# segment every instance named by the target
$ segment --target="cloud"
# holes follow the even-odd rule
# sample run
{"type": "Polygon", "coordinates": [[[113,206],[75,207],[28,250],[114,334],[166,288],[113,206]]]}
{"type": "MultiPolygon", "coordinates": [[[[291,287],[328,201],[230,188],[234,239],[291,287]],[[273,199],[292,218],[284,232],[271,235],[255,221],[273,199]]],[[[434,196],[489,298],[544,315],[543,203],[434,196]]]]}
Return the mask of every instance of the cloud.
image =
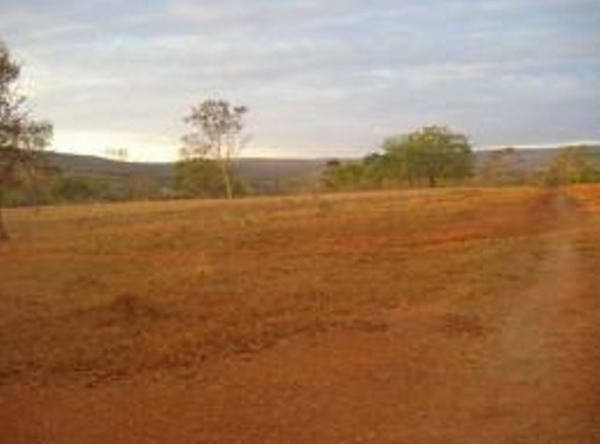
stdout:
{"type": "MultiPolygon", "coordinates": [[[[218,2],[180,0],[143,2],[95,1],[28,2],[26,6],[13,0],[6,0],[0,9],[3,19],[2,37],[25,64],[24,70],[36,113],[55,122],[58,146],[75,149],[61,134],[88,134],[99,143],[108,143],[112,133],[117,144],[134,144],[141,159],[149,150],[167,157],[175,155],[183,127],[181,119],[192,104],[207,97],[218,96],[250,106],[249,129],[254,135],[251,152],[286,152],[310,156],[352,152],[359,154],[376,147],[383,135],[431,123],[451,124],[473,135],[479,145],[501,144],[505,141],[529,143],[560,138],[599,138],[600,80],[600,6],[592,0],[491,0],[476,3],[463,0],[377,1],[366,3],[358,0],[253,1],[225,0],[218,2]]],[[[87,139],[71,137],[84,152],[87,139]]]]}

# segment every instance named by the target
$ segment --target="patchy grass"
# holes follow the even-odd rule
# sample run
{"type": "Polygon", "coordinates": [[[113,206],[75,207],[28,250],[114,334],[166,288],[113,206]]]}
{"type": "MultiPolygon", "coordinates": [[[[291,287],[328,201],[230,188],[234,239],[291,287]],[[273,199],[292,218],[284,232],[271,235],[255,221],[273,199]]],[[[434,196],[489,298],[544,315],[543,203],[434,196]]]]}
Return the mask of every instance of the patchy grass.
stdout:
{"type": "MultiPolygon", "coordinates": [[[[519,290],[538,266],[544,241],[556,228],[555,210],[551,204],[554,191],[527,188],[404,191],[242,200],[235,202],[199,201],[113,204],[14,210],[8,212],[8,223],[15,240],[0,247],[0,383],[34,383],[91,382],[104,379],[125,378],[139,372],[201,371],[204,363],[230,354],[255,352],[291,335],[341,328],[385,329],[385,325],[371,321],[373,314],[394,310],[409,310],[437,304],[450,304],[458,314],[446,317],[444,327],[459,334],[482,335],[488,330],[486,313],[469,314],[470,303],[488,297],[490,313],[505,293],[519,290]]],[[[598,213],[599,187],[572,188],[568,192],[581,208],[598,213]]],[[[580,249],[597,255],[599,245],[594,237],[581,239],[580,249]]]]}

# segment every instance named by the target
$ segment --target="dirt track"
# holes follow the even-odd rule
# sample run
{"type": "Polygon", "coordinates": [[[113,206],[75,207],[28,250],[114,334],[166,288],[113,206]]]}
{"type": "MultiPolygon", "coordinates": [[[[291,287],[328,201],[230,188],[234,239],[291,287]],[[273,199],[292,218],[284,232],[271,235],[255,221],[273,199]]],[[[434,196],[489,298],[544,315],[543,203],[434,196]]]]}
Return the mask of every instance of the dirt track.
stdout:
{"type": "Polygon", "coordinates": [[[408,310],[401,307],[358,320],[349,328],[295,336],[257,354],[235,355],[209,365],[202,374],[187,378],[153,378],[150,374],[85,389],[8,387],[0,391],[0,442],[8,444],[33,443],[343,443],[359,442],[388,443],[500,444],[504,443],[589,444],[600,442],[600,306],[598,264],[581,255],[575,245],[580,224],[565,198],[556,198],[558,228],[544,239],[546,243],[535,275],[522,293],[501,295],[493,304],[472,305],[468,311],[456,312],[452,305],[441,302],[408,310]]]}

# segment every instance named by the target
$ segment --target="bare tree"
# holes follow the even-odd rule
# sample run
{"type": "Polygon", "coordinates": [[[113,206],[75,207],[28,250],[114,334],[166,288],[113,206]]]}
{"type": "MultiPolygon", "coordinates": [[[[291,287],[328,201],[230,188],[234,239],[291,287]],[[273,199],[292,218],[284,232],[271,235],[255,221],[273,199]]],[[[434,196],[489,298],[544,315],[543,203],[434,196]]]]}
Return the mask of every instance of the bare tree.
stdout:
{"type": "Polygon", "coordinates": [[[209,99],[192,108],[191,114],[184,118],[184,122],[191,126],[191,132],[183,137],[184,147],[182,151],[182,157],[189,160],[202,158],[215,160],[219,166],[228,198],[233,199],[233,193],[231,163],[233,157],[237,155],[242,146],[244,141],[241,135],[243,128],[243,117],[248,110],[245,106],[232,106],[227,101],[209,99]]]}
{"type": "Polygon", "coordinates": [[[52,135],[52,125],[46,122],[37,122],[30,119],[24,106],[25,98],[17,92],[15,84],[20,74],[20,65],[13,60],[7,47],[0,41],[0,241],[8,239],[8,234],[3,219],[2,208],[5,192],[12,187],[17,186],[36,172],[41,164],[41,160],[37,153],[47,145],[52,135]]]}
{"type": "Polygon", "coordinates": [[[125,162],[128,160],[129,156],[129,152],[127,148],[114,148],[110,147],[105,150],[105,152],[106,156],[110,159],[119,162],[125,162]]]}

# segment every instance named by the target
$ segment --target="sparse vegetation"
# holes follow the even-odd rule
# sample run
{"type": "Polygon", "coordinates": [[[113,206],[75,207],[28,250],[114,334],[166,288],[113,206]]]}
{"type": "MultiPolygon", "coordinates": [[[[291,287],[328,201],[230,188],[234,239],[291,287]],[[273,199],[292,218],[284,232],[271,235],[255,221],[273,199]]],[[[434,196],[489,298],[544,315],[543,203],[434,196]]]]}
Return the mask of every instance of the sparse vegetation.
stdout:
{"type": "Polygon", "coordinates": [[[12,54],[0,39],[0,444],[263,444],[399,444],[600,444],[600,148],[598,118],[598,6],[592,0],[452,2],[262,1],[51,2],[6,0],[0,7],[0,24],[17,47],[12,54]],[[53,125],[33,118],[34,105],[61,125],[52,146],[53,125]],[[261,131],[253,147],[243,153],[251,124],[261,131]],[[250,122],[247,107],[218,98],[222,94],[258,109],[250,122]],[[21,72],[20,55],[27,56],[33,72],[21,72]],[[491,147],[508,142],[531,144],[497,149],[491,147]],[[539,143],[569,140],[554,148],[539,143]]]}
{"type": "Polygon", "coordinates": [[[600,181],[600,166],[595,163],[591,154],[584,146],[572,146],[560,150],[555,156],[546,174],[546,182],[551,185],[561,185],[596,182],[600,181]]]}

